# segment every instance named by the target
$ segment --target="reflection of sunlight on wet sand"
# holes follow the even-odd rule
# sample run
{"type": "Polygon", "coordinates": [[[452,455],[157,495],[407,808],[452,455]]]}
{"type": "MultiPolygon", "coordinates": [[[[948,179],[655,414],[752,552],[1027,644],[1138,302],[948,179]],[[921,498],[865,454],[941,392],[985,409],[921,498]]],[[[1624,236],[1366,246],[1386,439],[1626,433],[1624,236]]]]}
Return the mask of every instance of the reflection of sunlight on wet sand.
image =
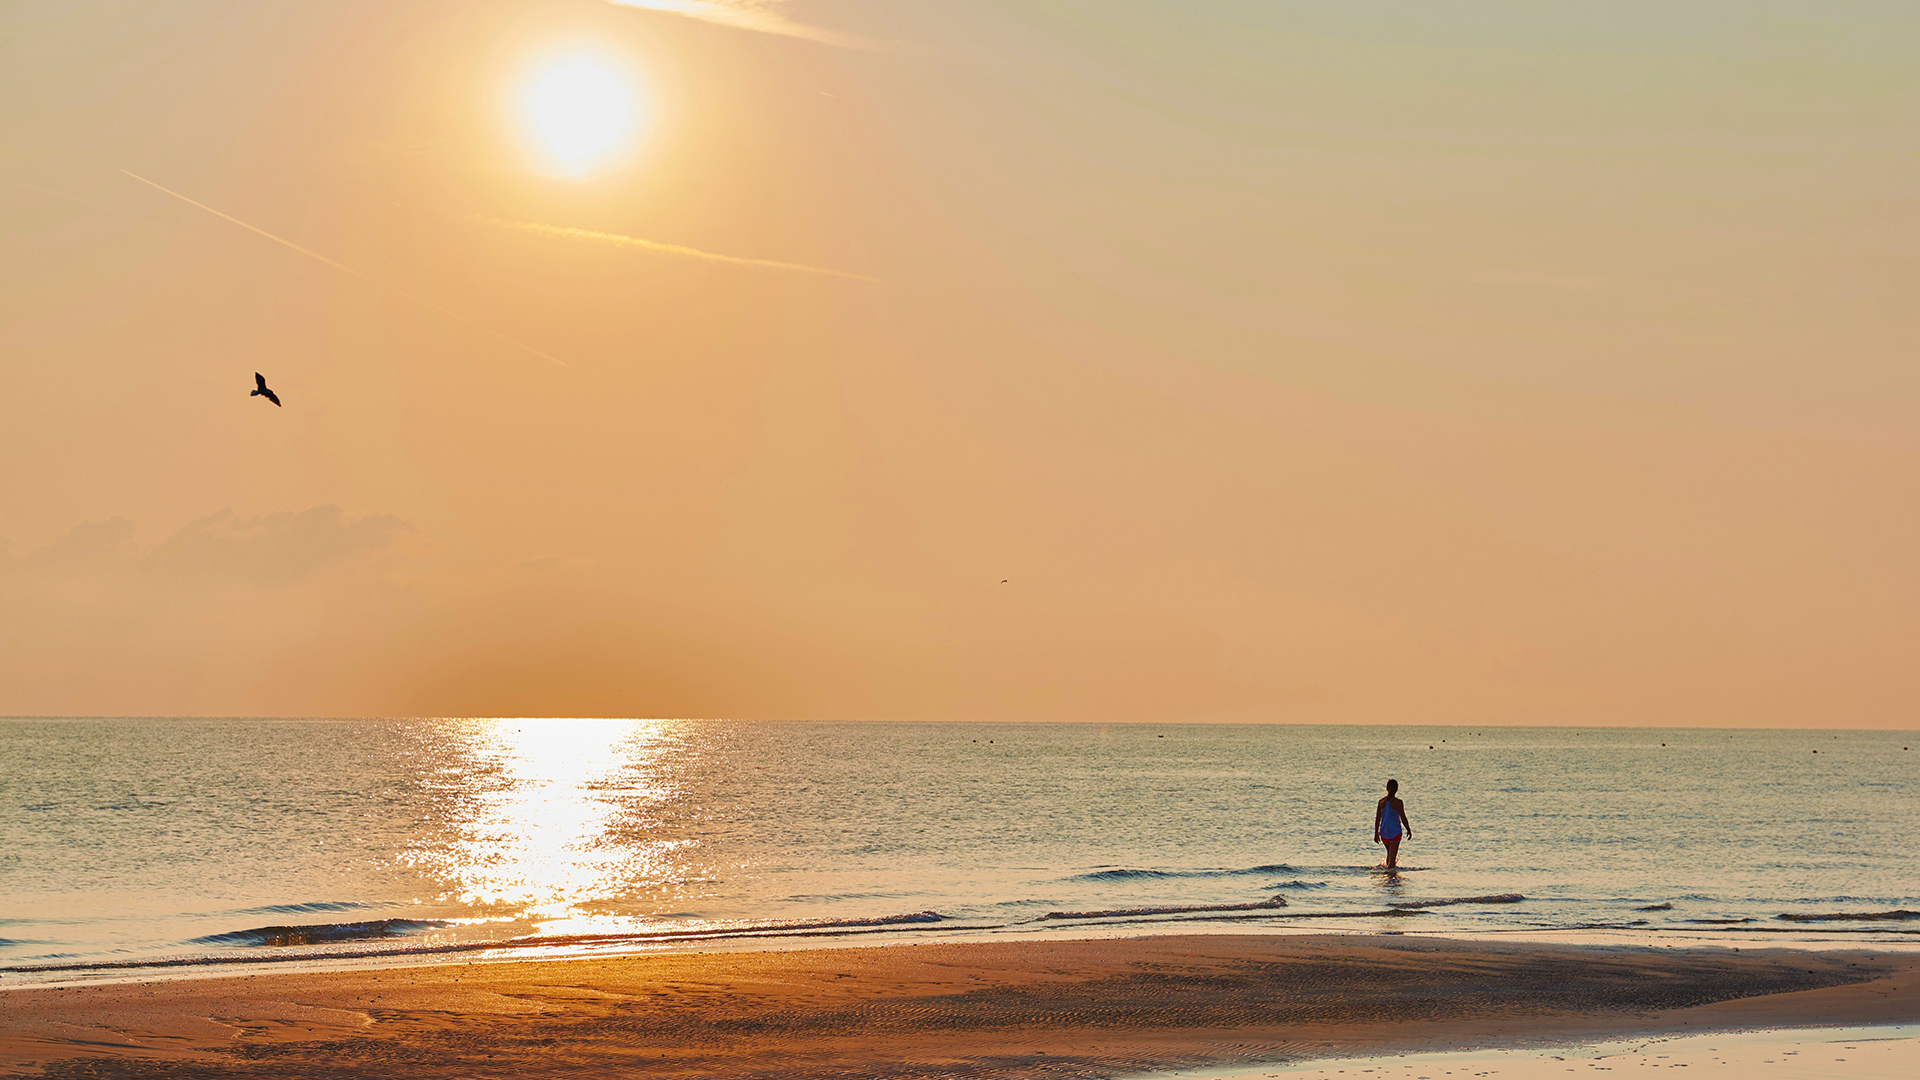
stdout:
{"type": "Polygon", "coordinates": [[[605,924],[584,915],[598,901],[625,893],[636,884],[659,879],[675,844],[667,841],[633,844],[609,835],[619,815],[639,804],[662,802],[671,791],[670,778],[663,775],[663,754],[673,735],[670,721],[571,719],[501,719],[463,722],[461,732],[481,768],[472,813],[452,846],[431,859],[462,893],[461,900],[539,921],[543,933],[583,932],[605,924]]]}

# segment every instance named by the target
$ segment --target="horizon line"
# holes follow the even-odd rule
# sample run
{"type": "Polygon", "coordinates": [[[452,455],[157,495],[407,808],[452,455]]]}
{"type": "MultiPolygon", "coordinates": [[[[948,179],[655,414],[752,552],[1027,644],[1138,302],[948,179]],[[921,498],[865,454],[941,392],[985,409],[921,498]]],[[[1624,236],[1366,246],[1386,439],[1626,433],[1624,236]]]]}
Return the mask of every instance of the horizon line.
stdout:
{"type": "Polygon", "coordinates": [[[1476,723],[1417,721],[1166,720],[1128,718],[1084,719],[903,718],[899,717],[822,718],[714,716],[684,717],[617,715],[552,715],[478,714],[354,715],[326,714],[288,715],[242,714],[34,714],[0,714],[0,721],[154,720],[228,720],[237,721],[342,722],[438,720],[487,721],[514,720],[588,720],[618,722],[681,723],[838,724],[910,724],[1096,725],[1353,727],[1430,728],[1505,728],[1706,731],[1920,732],[1920,728],[1886,727],[1828,727],[1793,724],[1699,724],[1485,721],[1476,723]]]}

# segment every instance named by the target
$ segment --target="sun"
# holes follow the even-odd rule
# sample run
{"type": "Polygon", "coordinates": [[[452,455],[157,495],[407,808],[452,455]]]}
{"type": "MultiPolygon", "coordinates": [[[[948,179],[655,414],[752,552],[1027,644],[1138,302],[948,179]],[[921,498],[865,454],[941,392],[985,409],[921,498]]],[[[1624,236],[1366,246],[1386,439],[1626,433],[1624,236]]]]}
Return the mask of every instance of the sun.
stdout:
{"type": "Polygon", "coordinates": [[[579,178],[631,146],[637,124],[637,95],[634,81],[620,66],[604,58],[577,53],[547,59],[534,67],[518,93],[518,109],[525,132],[548,168],[557,174],[579,178]]]}

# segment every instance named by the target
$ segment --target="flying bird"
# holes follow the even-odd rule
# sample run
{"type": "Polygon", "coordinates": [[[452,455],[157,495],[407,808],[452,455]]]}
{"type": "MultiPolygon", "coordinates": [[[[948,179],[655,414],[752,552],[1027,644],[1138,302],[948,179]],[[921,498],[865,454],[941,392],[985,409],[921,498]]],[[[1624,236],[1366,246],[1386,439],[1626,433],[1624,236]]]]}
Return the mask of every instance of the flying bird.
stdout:
{"type": "Polygon", "coordinates": [[[264,396],[278,407],[282,404],[278,396],[267,385],[262,374],[255,372],[256,388],[248,396],[264,396]]]}

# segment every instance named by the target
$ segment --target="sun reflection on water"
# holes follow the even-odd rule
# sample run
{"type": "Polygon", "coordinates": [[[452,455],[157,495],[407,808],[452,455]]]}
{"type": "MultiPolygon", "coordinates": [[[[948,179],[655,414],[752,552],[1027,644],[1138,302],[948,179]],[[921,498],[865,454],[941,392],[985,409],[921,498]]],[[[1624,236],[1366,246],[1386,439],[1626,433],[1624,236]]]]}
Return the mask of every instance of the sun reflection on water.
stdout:
{"type": "Polygon", "coordinates": [[[666,758],[681,736],[670,720],[541,719],[460,720],[451,734],[464,745],[471,763],[458,829],[430,850],[417,850],[412,861],[435,872],[455,892],[460,903],[492,917],[512,916],[534,922],[544,934],[584,933],[608,928],[608,902],[679,876],[674,852],[686,842],[663,837],[636,837],[624,826],[666,802],[675,791],[666,758]]]}

